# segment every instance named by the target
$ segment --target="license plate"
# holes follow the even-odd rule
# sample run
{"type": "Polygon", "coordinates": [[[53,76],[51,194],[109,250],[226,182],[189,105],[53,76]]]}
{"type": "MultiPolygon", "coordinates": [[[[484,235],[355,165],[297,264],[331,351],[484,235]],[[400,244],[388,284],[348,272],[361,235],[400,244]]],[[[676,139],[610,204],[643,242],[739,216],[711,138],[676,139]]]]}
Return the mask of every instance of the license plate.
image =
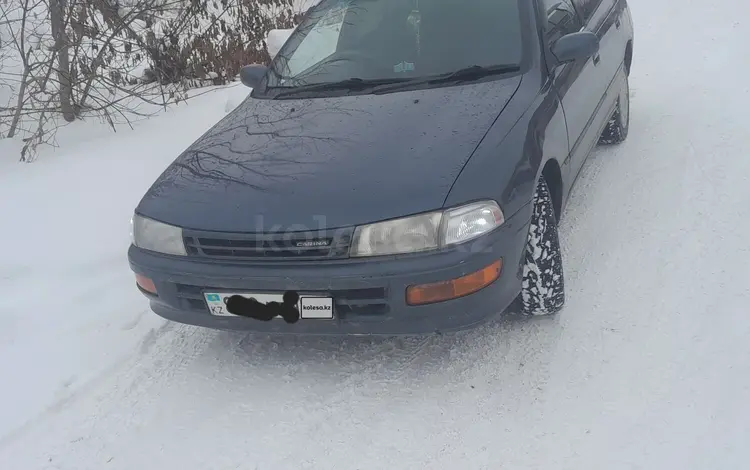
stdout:
{"type": "MultiPolygon", "coordinates": [[[[234,295],[239,295],[248,298],[254,298],[259,302],[263,303],[274,302],[283,302],[283,295],[279,294],[236,292],[224,292],[220,293],[204,293],[204,297],[208,306],[210,313],[215,316],[234,317],[238,316],[229,312],[226,307],[226,299],[234,295]]],[[[297,306],[301,319],[333,319],[333,298],[324,296],[305,295],[301,294],[297,306]]],[[[273,319],[283,319],[280,315],[273,319]]]]}

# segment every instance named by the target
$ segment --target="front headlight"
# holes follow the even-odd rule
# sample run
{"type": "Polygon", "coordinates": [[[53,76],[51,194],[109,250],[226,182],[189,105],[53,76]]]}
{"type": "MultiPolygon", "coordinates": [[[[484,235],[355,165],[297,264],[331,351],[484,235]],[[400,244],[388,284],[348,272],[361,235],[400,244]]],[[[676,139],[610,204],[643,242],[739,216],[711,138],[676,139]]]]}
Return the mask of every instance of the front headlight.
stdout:
{"type": "Polygon", "coordinates": [[[412,253],[441,248],[466,242],[493,230],[504,222],[504,214],[495,201],[482,201],[438,212],[423,214],[357,227],[354,234],[351,252],[352,257],[376,256],[412,253]]]}
{"type": "Polygon", "coordinates": [[[187,255],[185,248],[181,228],[170,225],[135,214],[131,220],[131,240],[134,245],[140,248],[165,254],[180,255],[187,255]]]}

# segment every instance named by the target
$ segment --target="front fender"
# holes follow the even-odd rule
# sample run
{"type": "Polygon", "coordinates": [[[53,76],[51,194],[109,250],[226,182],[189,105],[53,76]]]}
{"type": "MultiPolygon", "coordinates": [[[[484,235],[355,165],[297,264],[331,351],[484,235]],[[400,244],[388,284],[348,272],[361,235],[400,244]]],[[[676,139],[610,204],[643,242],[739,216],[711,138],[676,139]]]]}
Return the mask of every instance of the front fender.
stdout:
{"type": "MultiPolygon", "coordinates": [[[[498,201],[507,219],[522,209],[530,212],[536,184],[547,161],[554,158],[562,165],[569,151],[567,130],[561,104],[553,88],[548,88],[536,93],[526,109],[518,109],[520,103],[530,101],[514,98],[495,123],[478,147],[456,180],[445,202],[446,206],[456,205],[469,201],[488,198],[498,201]],[[514,114],[519,117],[509,128],[508,123],[514,114]]],[[[525,91],[520,88],[517,94],[521,94],[525,91]]]]}

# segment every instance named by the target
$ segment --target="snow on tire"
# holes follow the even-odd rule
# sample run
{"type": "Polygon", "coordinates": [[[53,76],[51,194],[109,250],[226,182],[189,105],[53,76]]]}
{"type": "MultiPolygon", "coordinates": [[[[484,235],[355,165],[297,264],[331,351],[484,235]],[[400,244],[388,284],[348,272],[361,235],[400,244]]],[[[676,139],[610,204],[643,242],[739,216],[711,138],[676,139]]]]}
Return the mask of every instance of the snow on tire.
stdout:
{"type": "Polygon", "coordinates": [[[535,316],[556,314],[563,307],[565,300],[563,267],[556,220],[551,194],[544,178],[540,178],[536,190],[532,218],[527,241],[522,281],[522,289],[517,300],[522,314],[535,316]]]}
{"type": "Polygon", "coordinates": [[[626,74],[624,81],[624,86],[620,92],[615,110],[600,137],[599,142],[600,145],[611,145],[621,143],[625,141],[628,135],[630,115],[630,103],[629,82],[626,74]]]}

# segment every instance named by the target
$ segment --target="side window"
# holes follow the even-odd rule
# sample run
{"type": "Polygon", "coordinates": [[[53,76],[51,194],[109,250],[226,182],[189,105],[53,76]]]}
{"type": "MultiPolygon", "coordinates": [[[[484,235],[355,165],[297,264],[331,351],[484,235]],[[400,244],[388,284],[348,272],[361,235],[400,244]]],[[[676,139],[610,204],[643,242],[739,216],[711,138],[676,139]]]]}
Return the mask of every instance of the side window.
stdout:
{"type": "Polygon", "coordinates": [[[576,8],[583,19],[584,23],[587,23],[599,5],[601,4],[602,0],[573,0],[576,8]]]}
{"type": "Polygon", "coordinates": [[[552,42],[567,34],[579,31],[582,25],[570,0],[542,0],[542,6],[547,19],[545,30],[545,35],[548,42],[552,42]]]}

